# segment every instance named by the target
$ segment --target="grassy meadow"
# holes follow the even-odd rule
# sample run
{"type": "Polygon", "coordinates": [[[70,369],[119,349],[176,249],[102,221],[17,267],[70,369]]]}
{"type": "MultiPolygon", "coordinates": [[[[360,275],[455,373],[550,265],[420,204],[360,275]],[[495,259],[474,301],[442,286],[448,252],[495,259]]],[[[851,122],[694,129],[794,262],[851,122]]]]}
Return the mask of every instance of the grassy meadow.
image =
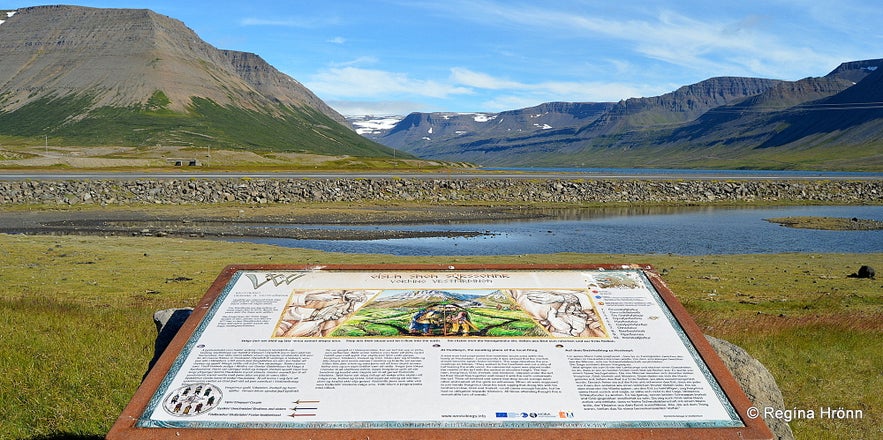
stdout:
{"type": "Polygon", "coordinates": [[[295,264],[324,263],[652,263],[706,333],[739,344],[768,367],[784,392],[785,409],[839,408],[863,411],[862,420],[798,419],[790,423],[798,439],[837,438],[881,438],[883,430],[883,281],[846,277],[864,264],[883,269],[883,254],[803,254],[710,256],[554,254],[495,257],[409,257],[339,254],[252,244],[190,239],[145,237],[29,236],[0,234],[0,409],[0,439],[100,439],[105,435],[137,388],[152,354],[156,332],[151,315],[160,308],[194,306],[226,264],[277,263],[295,264]]]}

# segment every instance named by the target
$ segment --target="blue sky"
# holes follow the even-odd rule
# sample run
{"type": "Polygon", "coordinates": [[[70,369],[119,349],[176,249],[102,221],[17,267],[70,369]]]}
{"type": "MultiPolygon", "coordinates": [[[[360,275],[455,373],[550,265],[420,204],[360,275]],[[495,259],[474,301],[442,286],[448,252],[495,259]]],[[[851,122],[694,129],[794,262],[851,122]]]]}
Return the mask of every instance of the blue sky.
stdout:
{"type": "MultiPolygon", "coordinates": [[[[883,8],[878,0],[794,0],[682,1],[576,0],[545,1],[499,0],[360,0],[247,0],[184,1],[178,0],[68,0],[61,3],[95,7],[147,8],[180,20],[215,47],[257,53],[275,67],[299,81],[341,113],[386,115],[425,111],[492,112],[526,107],[552,101],[616,101],[632,97],[656,96],[714,76],[746,76],[792,80],[826,74],[842,62],[883,57],[883,8]]],[[[0,10],[35,5],[0,0],[0,10]]]]}

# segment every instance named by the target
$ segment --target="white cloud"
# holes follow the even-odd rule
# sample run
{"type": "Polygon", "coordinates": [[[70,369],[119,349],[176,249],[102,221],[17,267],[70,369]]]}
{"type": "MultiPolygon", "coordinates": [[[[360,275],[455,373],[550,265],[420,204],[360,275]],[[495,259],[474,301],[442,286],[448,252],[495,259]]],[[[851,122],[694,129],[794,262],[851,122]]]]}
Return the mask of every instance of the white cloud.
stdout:
{"type": "Polygon", "coordinates": [[[444,98],[454,95],[460,95],[473,93],[470,88],[450,84],[433,80],[414,79],[406,73],[392,72],[352,67],[333,67],[325,70],[314,75],[303,84],[320,96],[326,96],[330,99],[388,98],[402,96],[412,96],[438,98],[444,98]]]}
{"type": "Polygon", "coordinates": [[[699,78],[724,75],[765,76],[793,78],[796,72],[806,72],[837,60],[844,61],[842,44],[822,39],[796,38],[787,32],[797,29],[812,29],[813,21],[801,28],[788,27],[808,17],[794,18],[794,14],[805,14],[802,7],[787,8],[787,4],[744,6],[742,16],[723,13],[716,16],[695,9],[696,3],[639,5],[622,4],[593,10],[591,6],[549,8],[521,2],[502,2],[474,0],[451,1],[426,7],[439,12],[457,10],[458,15],[486,26],[506,29],[521,28],[560,41],[581,41],[585,44],[621,50],[621,60],[639,58],[663,62],[699,78]]]}
{"type": "Polygon", "coordinates": [[[455,83],[461,84],[470,87],[493,90],[526,88],[527,86],[521,83],[513,81],[497,79],[487,74],[473,71],[465,68],[456,67],[451,69],[451,80],[455,83]]]}
{"type": "Polygon", "coordinates": [[[646,57],[689,69],[707,72],[749,72],[753,67],[779,64],[783,61],[794,61],[793,47],[784,45],[776,36],[762,32],[753,26],[750,18],[737,22],[720,22],[696,19],[671,11],[663,11],[650,18],[609,19],[535,10],[509,14],[510,19],[545,27],[555,27],[581,33],[592,38],[608,38],[620,44],[625,44],[633,51],[646,57]],[[739,60],[754,60],[760,62],[750,65],[739,60]]]}
{"type": "MultiPolygon", "coordinates": [[[[390,18],[405,10],[411,19],[391,41],[383,40],[384,32],[370,39],[335,37],[324,41],[340,46],[321,46],[325,53],[316,52],[316,63],[325,67],[300,68],[316,74],[301,76],[305,85],[345,114],[398,114],[412,111],[499,111],[527,107],[550,101],[616,101],[633,97],[657,96],[714,76],[755,76],[795,80],[809,75],[822,75],[843,61],[868,58],[860,48],[880,41],[877,27],[852,29],[849,18],[869,22],[882,15],[873,9],[861,10],[862,1],[846,0],[846,12],[833,2],[820,2],[838,11],[825,21],[812,0],[780,0],[762,3],[749,0],[706,8],[697,0],[664,0],[640,3],[567,1],[551,6],[526,0],[450,0],[443,2],[388,1],[397,11],[380,11],[376,16],[390,18]],[[432,20],[434,25],[452,32],[426,32],[421,20],[432,20]],[[861,32],[871,43],[842,37],[861,32]],[[848,32],[836,32],[833,25],[849,27],[848,32]],[[320,59],[326,54],[344,62],[320,59]],[[468,44],[458,44],[464,35],[469,35],[468,44]]],[[[311,28],[343,24],[329,18],[299,18],[292,20],[246,19],[243,25],[311,28]]],[[[354,25],[377,22],[373,16],[351,22],[319,39],[339,34],[353,36],[365,32],[354,25]]]]}
{"type": "Polygon", "coordinates": [[[614,102],[631,97],[654,96],[672,90],[660,87],[631,85],[624,83],[597,81],[578,82],[562,81],[551,81],[528,83],[497,78],[489,74],[461,67],[451,68],[447,79],[417,79],[406,73],[362,68],[349,65],[377,60],[369,59],[359,59],[326,69],[310,77],[304,84],[327,102],[339,112],[349,115],[378,114],[405,114],[416,111],[501,111],[527,107],[550,101],[589,102],[614,102]],[[475,107],[453,109],[444,107],[444,103],[467,95],[475,107]]]}
{"type": "Polygon", "coordinates": [[[285,27],[311,29],[340,24],[341,20],[336,17],[291,18],[278,18],[268,19],[251,17],[247,17],[240,20],[240,26],[262,26],[285,27]]]}
{"type": "Polygon", "coordinates": [[[477,72],[464,68],[453,68],[451,78],[454,83],[464,85],[474,89],[505,91],[507,95],[497,97],[486,103],[497,111],[505,108],[500,106],[529,103],[520,107],[511,107],[507,109],[526,107],[552,101],[616,101],[631,97],[651,96],[669,91],[657,87],[645,86],[640,87],[623,83],[594,81],[582,82],[560,81],[549,81],[534,83],[526,83],[499,79],[485,73],[477,72]]]}
{"type": "Polygon", "coordinates": [[[482,103],[482,111],[497,112],[532,107],[548,101],[540,100],[533,98],[520,96],[506,95],[497,95],[491,99],[482,103]]]}
{"type": "Polygon", "coordinates": [[[426,112],[441,111],[445,109],[432,106],[425,103],[410,101],[360,101],[338,100],[330,100],[325,102],[341,114],[348,116],[361,116],[365,115],[384,116],[394,115],[403,116],[407,115],[413,112],[426,112]]]}
{"type": "Polygon", "coordinates": [[[341,67],[362,65],[371,64],[375,64],[380,61],[375,57],[367,56],[361,56],[354,59],[342,62],[338,62],[330,64],[334,67],[341,67]]]}

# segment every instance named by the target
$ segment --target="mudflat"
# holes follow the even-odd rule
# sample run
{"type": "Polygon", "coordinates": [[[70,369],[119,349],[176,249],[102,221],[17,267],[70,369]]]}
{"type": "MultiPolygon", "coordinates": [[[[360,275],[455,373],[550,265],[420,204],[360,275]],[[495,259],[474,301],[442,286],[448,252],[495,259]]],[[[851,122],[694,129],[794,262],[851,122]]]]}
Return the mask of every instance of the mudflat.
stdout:
{"type": "Polygon", "coordinates": [[[834,217],[800,216],[798,217],[770,218],[765,220],[770,222],[779,224],[783,226],[795,228],[806,229],[838,230],[874,230],[883,229],[883,222],[871,219],[848,218],[834,217]]]}
{"type": "Polygon", "coordinates": [[[366,240],[396,238],[437,237],[471,237],[486,234],[485,231],[469,230],[467,224],[461,231],[420,231],[387,229],[340,229],[339,226],[378,224],[390,225],[412,223],[451,223],[481,220],[506,220],[545,217],[543,210],[536,208],[425,205],[421,206],[295,206],[278,205],[266,207],[202,207],[172,206],[133,208],[38,210],[0,210],[0,233],[55,235],[150,236],[192,237],[196,238],[249,237],[330,240],[366,240]]]}

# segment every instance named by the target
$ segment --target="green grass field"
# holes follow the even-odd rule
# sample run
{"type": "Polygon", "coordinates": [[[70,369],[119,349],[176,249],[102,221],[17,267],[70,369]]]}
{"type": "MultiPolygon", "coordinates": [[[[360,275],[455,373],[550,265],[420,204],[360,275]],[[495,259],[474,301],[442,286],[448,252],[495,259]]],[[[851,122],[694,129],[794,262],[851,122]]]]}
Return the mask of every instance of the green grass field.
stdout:
{"type": "Polygon", "coordinates": [[[161,91],[157,91],[146,106],[112,107],[108,106],[92,108],[95,98],[89,95],[71,96],[59,98],[42,98],[28,103],[12,113],[0,113],[0,129],[7,145],[25,145],[38,138],[57,146],[95,146],[124,145],[128,146],[183,145],[199,148],[301,152],[329,155],[347,155],[377,157],[392,157],[405,154],[368,140],[312,108],[280,105],[255,111],[231,106],[223,106],[204,98],[193,97],[187,112],[174,112],[163,108],[168,100],[161,91]],[[81,118],[70,118],[79,114],[81,118]]]}
{"type": "Polygon", "coordinates": [[[276,263],[297,264],[336,263],[649,263],[655,267],[706,333],[739,344],[768,367],[782,388],[787,409],[843,408],[863,411],[861,420],[794,420],[791,424],[798,439],[834,438],[859,439],[881,438],[883,420],[883,281],[846,277],[864,264],[883,268],[883,254],[805,254],[704,256],[555,254],[496,257],[404,258],[376,255],[336,254],[242,243],[150,237],[21,236],[0,234],[0,409],[0,439],[102,439],[135,391],[151,357],[156,331],[151,318],[154,310],[194,305],[227,264],[276,263]]]}

